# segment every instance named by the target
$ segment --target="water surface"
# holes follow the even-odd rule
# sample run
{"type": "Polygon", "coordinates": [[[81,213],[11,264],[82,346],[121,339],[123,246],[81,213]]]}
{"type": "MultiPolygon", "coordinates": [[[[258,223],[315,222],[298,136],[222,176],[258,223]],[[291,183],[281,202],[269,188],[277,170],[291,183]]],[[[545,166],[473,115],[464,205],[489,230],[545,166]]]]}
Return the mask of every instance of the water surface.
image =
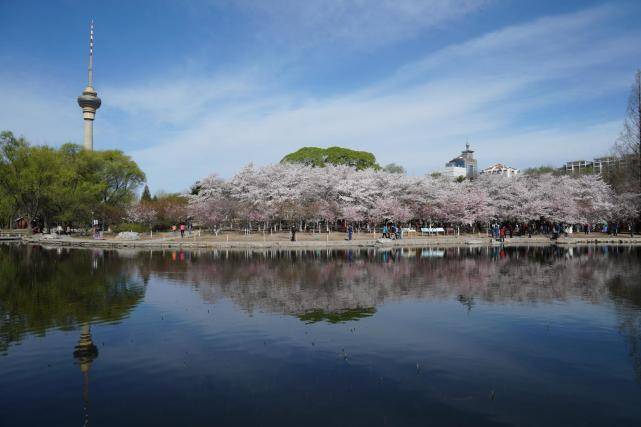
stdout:
{"type": "Polygon", "coordinates": [[[115,251],[50,249],[34,246],[0,245],[0,426],[152,426],[257,425],[271,426],[384,425],[396,426],[453,425],[641,425],[641,249],[621,247],[580,248],[465,248],[396,250],[263,252],[202,251],[115,251]]]}

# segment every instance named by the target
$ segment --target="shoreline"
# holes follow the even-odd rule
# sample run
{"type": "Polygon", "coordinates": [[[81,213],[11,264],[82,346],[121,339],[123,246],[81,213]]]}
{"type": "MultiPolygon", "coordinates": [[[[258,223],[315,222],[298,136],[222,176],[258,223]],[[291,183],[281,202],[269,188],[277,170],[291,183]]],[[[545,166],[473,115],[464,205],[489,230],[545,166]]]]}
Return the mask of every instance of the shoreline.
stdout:
{"type": "Polygon", "coordinates": [[[332,249],[395,248],[501,246],[510,247],[539,246],[563,246],[567,247],[605,245],[641,246],[641,236],[611,236],[566,237],[562,237],[556,240],[541,236],[506,238],[504,242],[498,242],[486,236],[452,236],[409,238],[398,240],[376,239],[344,240],[299,240],[294,242],[283,240],[244,241],[240,240],[224,241],[215,241],[191,237],[183,238],[168,238],[141,240],[119,240],[113,239],[105,240],[83,239],[65,237],[56,239],[36,237],[25,237],[16,241],[32,245],[103,249],[227,249],[256,250],[274,249],[279,250],[302,249],[310,250],[321,249],[332,249]]]}

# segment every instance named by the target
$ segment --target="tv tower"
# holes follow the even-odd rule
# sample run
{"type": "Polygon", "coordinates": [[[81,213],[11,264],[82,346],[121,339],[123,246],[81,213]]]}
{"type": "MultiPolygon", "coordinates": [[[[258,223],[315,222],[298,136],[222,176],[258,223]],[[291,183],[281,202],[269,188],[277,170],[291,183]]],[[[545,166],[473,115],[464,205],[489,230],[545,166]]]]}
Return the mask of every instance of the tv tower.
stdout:
{"type": "Polygon", "coordinates": [[[84,121],[84,148],[87,150],[93,150],[93,122],[95,118],[96,111],[101,105],[101,100],[97,95],[97,93],[93,87],[93,55],[94,33],[94,23],[92,19],[90,26],[89,51],[88,80],[88,85],[77,99],[78,105],[82,108],[84,121]]]}

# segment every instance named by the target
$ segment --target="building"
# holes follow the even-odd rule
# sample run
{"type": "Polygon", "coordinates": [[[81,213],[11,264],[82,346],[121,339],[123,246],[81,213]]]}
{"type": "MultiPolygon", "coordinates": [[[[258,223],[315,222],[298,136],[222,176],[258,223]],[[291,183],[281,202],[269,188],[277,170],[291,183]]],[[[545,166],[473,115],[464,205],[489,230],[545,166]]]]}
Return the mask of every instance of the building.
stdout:
{"type": "Polygon", "coordinates": [[[88,80],[88,85],[77,99],[78,105],[82,108],[84,123],[84,140],[83,145],[86,150],[93,150],[93,123],[97,109],[101,107],[101,100],[97,95],[97,93],[93,87],[93,53],[94,31],[94,24],[91,20],[90,28],[89,51],[88,80]]]}
{"type": "Polygon", "coordinates": [[[611,168],[619,167],[625,165],[630,157],[619,158],[612,156],[606,156],[604,157],[594,158],[592,161],[580,160],[566,162],[562,170],[569,174],[602,174],[611,168]]]}
{"type": "Polygon", "coordinates": [[[597,174],[601,174],[605,172],[609,168],[610,168],[619,166],[626,161],[612,156],[607,156],[605,157],[595,158],[592,163],[593,163],[593,172],[597,174]]]}
{"type": "Polygon", "coordinates": [[[29,223],[27,219],[24,217],[20,217],[14,220],[14,228],[17,229],[26,229],[29,227],[29,223]]]}
{"type": "Polygon", "coordinates": [[[506,166],[500,163],[495,164],[482,170],[479,174],[488,175],[502,175],[510,177],[518,175],[520,172],[519,170],[508,166],[506,166]]]}
{"type": "Polygon", "coordinates": [[[570,161],[565,163],[564,168],[565,172],[570,174],[581,173],[592,173],[593,169],[593,162],[584,160],[576,160],[574,161],[570,161]]]}
{"type": "Polygon", "coordinates": [[[441,175],[454,179],[461,177],[466,177],[467,172],[465,167],[451,166],[446,166],[441,175]]]}
{"type": "Polygon", "coordinates": [[[478,175],[477,162],[473,155],[474,151],[470,149],[470,145],[466,143],[466,149],[457,157],[449,161],[445,166],[444,175],[453,177],[454,178],[462,176],[469,178],[473,178],[478,175]]]}

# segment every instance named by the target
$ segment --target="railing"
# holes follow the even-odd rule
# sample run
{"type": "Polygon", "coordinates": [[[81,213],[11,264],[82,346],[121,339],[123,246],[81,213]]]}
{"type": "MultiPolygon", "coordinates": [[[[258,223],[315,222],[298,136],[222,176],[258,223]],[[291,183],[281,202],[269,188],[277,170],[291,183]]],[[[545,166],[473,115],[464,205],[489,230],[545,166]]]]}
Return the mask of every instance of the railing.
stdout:
{"type": "Polygon", "coordinates": [[[21,240],[24,235],[25,237],[28,233],[28,230],[23,230],[20,229],[16,230],[0,230],[0,241],[15,240],[21,240]]]}

